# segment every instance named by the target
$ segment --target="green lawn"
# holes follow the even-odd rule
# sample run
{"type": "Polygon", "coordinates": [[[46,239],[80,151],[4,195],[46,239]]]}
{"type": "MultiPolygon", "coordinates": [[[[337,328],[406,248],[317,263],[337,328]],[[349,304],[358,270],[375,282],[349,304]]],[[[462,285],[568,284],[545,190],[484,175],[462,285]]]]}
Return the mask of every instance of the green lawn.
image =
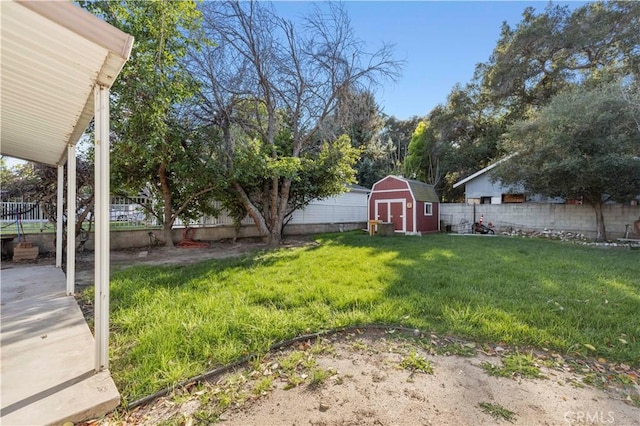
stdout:
{"type": "Polygon", "coordinates": [[[640,364],[640,252],[623,249],[606,249],[529,239],[435,235],[420,237],[372,237],[359,233],[322,235],[317,246],[256,253],[242,258],[213,261],[178,267],[135,267],[115,273],[111,283],[111,329],[112,375],[127,402],[212,368],[233,361],[249,353],[265,351],[271,344],[301,334],[350,325],[377,323],[408,326],[478,340],[553,349],[566,353],[603,357],[636,365],[640,364]]]}

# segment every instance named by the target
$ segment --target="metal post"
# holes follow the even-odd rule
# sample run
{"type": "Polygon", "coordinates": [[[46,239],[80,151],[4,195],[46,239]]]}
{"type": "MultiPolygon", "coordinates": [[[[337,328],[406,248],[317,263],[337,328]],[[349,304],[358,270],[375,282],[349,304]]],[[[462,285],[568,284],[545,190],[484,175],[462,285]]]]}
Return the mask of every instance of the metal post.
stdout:
{"type": "Polygon", "coordinates": [[[109,210],[110,206],[109,169],[109,88],[97,86],[94,89],[95,133],[95,221],[95,309],[95,337],[96,341],[95,368],[97,372],[108,368],[109,312],[109,273],[110,269],[109,260],[110,243],[109,238],[109,210]]]}
{"type": "Polygon", "coordinates": [[[67,256],[66,285],[68,295],[73,295],[75,290],[75,236],[76,214],[76,154],[75,145],[68,145],[67,166],[67,256]]]}
{"type": "Polygon", "coordinates": [[[63,208],[64,198],[64,165],[58,165],[57,168],[58,175],[57,186],[57,207],[56,230],[56,268],[62,268],[63,235],[63,216],[64,212],[63,208]]]}

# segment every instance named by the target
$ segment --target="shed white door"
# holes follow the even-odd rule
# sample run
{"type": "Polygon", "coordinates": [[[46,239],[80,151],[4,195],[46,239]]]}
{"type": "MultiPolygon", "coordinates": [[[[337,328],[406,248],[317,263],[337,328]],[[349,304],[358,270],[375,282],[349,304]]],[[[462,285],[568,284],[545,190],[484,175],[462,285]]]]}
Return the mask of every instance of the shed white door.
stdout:
{"type": "Polygon", "coordinates": [[[375,207],[376,219],[385,222],[390,222],[394,224],[394,230],[401,232],[406,232],[406,199],[391,199],[389,200],[376,200],[375,207]]]}

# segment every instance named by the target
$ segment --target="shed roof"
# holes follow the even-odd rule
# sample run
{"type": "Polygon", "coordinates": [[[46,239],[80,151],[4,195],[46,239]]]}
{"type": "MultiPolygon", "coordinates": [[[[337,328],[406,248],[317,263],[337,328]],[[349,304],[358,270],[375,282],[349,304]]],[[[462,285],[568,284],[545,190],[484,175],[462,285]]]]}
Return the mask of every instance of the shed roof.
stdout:
{"type": "Polygon", "coordinates": [[[107,87],[111,86],[128,58],[133,44],[133,37],[115,28],[69,1],[56,1],[46,2],[13,0],[1,2],[1,54],[2,58],[0,84],[2,88],[1,111],[1,154],[51,165],[64,164],[68,145],[76,144],[94,116],[93,88],[97,84],[107,87]]]}
{"type": "Polygon", "coordinates": [[[422,182],[408,179],[404,179],[408,184],[416,200],[416,201],[431,202],[439,202],[439,198],[435,189],[432,185],[422,182]]]}
{"type": "Polygon", "coordinates": [[[440,202],[436,191],[433,185],[428,184],[420,181],[408,179],[400,176],[389,175],[374,184],[373,187],[375,188],[378,183],[383,181],[387,179],[395,179],[400,181],[406,183],[409,189],[412,193],[416,201],[431,202],[440,202]]]}

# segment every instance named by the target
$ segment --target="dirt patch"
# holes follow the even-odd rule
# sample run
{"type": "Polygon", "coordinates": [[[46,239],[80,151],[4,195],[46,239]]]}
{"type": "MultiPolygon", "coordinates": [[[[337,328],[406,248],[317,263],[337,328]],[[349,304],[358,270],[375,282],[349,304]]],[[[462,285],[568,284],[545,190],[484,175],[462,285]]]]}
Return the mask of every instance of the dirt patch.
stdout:
{"type": "Polygon", "coordinates": [[[497,345],[483,345],[416,332],[409,334],[360,329],[310,341],[304,341],[249,363],[245,367],[203,383],[192,383],[145,406],[111,415],[102,424],[153,425],[165,422],[188,425],[218,423],[226,425],[489,425],[510,423],[526,425],[640,425],[640,389],[636,386],[640,372],[625,366],[569,361],[554,353],[527,353],[540,378],[527,378],[517,372],[504,377],[490,376],[490,370],[501,368],[505,360],[522,353],[497,345]],[[626,386],[614,379],[620,374],[629,379],[626,386]]]}
{"type": "MultiPolygon", "coordinates": [[[[247,238],[235,241],[227,240],[209,242],[209,247],[201,248],[157,247],[131,249],[111,251],[110,256],[110,263],[112,272],[136,265],[160,266],[165,265],[186,265],[208,260],[235,257],[252,252],[269,249],[268,245],[259,239],[247,238]]],[[[76,285],[81,286],[93,285],[94,279],[94,253],[89,250],[76,254],[76,285]]],[[[291,238],[284,241],[281,247],[297,247],[311,244],[315,244],[311,238],[302,236],[295,238],[291,238]]]]}

